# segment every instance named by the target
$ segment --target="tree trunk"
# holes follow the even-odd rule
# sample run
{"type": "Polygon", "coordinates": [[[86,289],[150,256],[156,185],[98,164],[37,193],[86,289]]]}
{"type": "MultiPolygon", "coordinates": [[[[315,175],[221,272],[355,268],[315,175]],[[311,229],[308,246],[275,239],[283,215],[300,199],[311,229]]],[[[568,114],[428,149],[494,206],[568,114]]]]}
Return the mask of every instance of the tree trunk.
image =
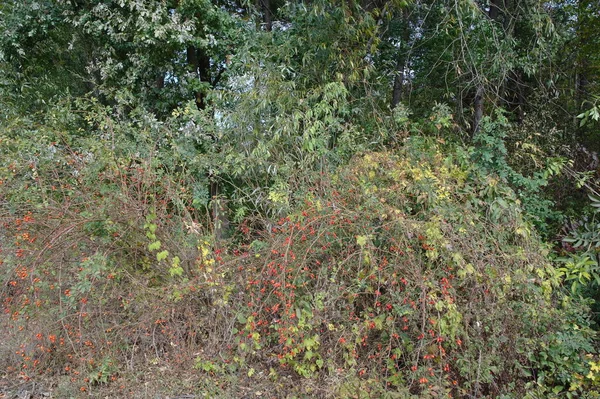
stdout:
{"type": "Polygon", "coordinates": [[[404,57],[398,57],[395,74],[394,81],[392,97],[391,108],[395,108],[400,102],[402,100],[404,80],[404,67],[405,69],[404,57]]]}
{"type": "Polygon", "coordinates": [[[490,19],[494,20],[498,20],[498,18],[501,14],[501,12],[503,12],[504,5],[504,1],[502,0],[490,0],[489,10],[488,15],[490,19]]]}
{"type": "MultiPolygon", "coordinates": [[[[199,66],[196,48],[193,46],[188,46],[186,50],[187,61],[188,65],[197,78],[199,74],[199,66]]],[[[196,105],[198,109],[202,109],[200,105],[200,96],[198,92],[194,93],[196,105]]]]}
{"type": "Polygon", "coordinates": [[[270,0],[258,0],[262,14],[263,18],[263,22],[265,25],[265,29],[270,32],[272,29],[272,14],[270,6],[270,0]]]}
{"type": "MultiPolygon", "coordinates": [[[[575,104],[576,110],[575,115],[578,115],[582,112],[584,112],[584,105],[587,98],[587,91],[588,81],[585,75],[581,70],[582,69],[580,66],[580,71],[576,73],[575,78],[575,104]]],[[[574,130],[576,138],[579,140],[581,139],[581,134],[580,119],[574,116],[574,130]]]]}
{"type": "MultiPolygon", "coordinates": [[[[220,186],[218,181],[214,175],[208,172],[210,199],[211,197],[211,212],[212,216],[215,241],[219,241],[223,239],[228,228],[229,222],[227,216],[225,201],[220,196],[220,186]]],[[[198,49],[190,45],[187,49],[187,60],[188,64],[201,82],[207,83],[212,86],[212,81],[210,73],[210,58],[203,52],[198,51],[198,49]]],[[[196,105],[199,110],[205,110],[207,106],[206,99],[206,89],[202,88],[194,93],[196,105]]]]}
{"type": "MultiPolygon", "coordinates": [[[[210,72],[210,59],[204,52],[199,52],[197,48],[193,46],[189,46],[186,51],[188,64],[194,73],[201,82],[205,82],[212,86],[210,72]]],[[[199,110],[204,110],[206,107],[206,90],[204,89],[196,91],[195,96],[196,104],[199,110]]]]}
{"type": "Polygon", "coordinates": [[[525,116],[525,110],[526,100],[524,92],[524,88],[525,86],[523,82],[523,77],[521,72],[515,73],[515,77],[517,88],[516,86],[517,96],[517,102],[518,122],[520,125],[523,121],[525,116]]]}
{"type": "Polygon", "coordinates": [[[410,39],[410,26],[407,9],[403,9],[404,26],[402,32],[400,48],[398,50],[398,55],[395,70],[395,74],[392,94],[391,109],[395,108],[402,100],[404,95],[404,86],[406,77],[407,59],[407,52],[409,47],[408,43],[410,39]]]}
{"type": "Polygon", "coordinates": [[[484,111],[484,89],[482,85],[479,85],[476,92],[474,100],[474,111],[472,131],[472,135],[474,136],[478,133],[481,121],[483,117],[484,111]]]}
{"type": "MultiPolygon", "coordinates": [[[[485,88],[483,84],[479,83],[477,87],[473,103],[473,114],[472,135],[475,136],[479,131],[480,126],[484,113],[484,106],[485,88]]],[[[488,17],[496,22],[504,12],[504,7],[505,5],[504,0],[490,0],[489,6],[488,17]]],[[[501,91],[499,95],[502,95],[501,91]]]]}
{"type": "Polygon", "coordinates": [[[213,221],[213,231],[215,242],[219,242],[225,238],[229,227],[229,222],[227,208],[227,203],[224,197],[219,193],[220,185],[214,176],[209,175],[210,183],[211,209],[213,221]]]}
{"type": "Polygon", "coordinates": [[[165,84],[165,75],[161,73],[161,74],[158,75],[155,81],[155,85],[157,89],[163,89],[165,84]]]}

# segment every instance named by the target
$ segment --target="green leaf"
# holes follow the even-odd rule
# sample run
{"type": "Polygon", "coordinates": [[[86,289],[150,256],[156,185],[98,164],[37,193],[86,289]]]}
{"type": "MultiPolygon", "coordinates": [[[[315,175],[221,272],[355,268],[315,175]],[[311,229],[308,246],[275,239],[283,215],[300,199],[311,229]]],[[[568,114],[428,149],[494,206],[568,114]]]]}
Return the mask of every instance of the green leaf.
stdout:
{"type": "Polygon", "coordinates": [[[166,259],[169,253],[167,250],[166,250],[159,252],[156,256],[158,261],[162,261],[162,260],[166,259]]]}
{"type": "Polygon", "coordinates": [[[357,244],[361,247],[364,247],[366,245],[368,236],[357,236],[356,239],[357,244]]]}
{"type": "Polygon", "coordinates": [[[148,250],[150,251],[154,251],[159,250],[161,246],[161,242],[157,240],[158,241],[153,242],[148,245],[148,250]]]}
{"type": "Polygon", "coordinates": [[[557,385],[559,386],[555,386],[552,390],[553,393],[556,394],[557,394],[563,390],[564,388],[563,386],[557,385]]]}

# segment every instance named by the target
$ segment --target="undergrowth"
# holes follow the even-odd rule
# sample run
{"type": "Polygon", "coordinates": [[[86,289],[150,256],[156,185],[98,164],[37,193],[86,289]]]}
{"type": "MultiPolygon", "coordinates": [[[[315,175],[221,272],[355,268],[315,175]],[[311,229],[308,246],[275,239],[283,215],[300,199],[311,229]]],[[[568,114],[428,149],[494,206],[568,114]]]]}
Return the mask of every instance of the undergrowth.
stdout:
{"type": "MultiPolygon", "coordinates": [[[[321,175],[296,198],[295,208],[278,220],[242,221],[229,241],[214,241],[208,216],[194,207],[184,171],[180,180],[165,177],[166,164],[148,159],[113,160],[101,146],[96,153],[82,153],[48,134],[35,149],[20,149],[21,159],[4,158],[1,170],[1,263],[2,329],[5,335],[1,356],[6,373],[26,379],[41,375],[65,378],[87,395],[114,384],[134,371],[162,367],[194,371],[204,383],[189,388],[215,396],[235,397],[249,387],[272,390],[276,397],[302,395],[317,397],[551,397],[556,394],[577,397],[598,387],[599,370],[585,302],[562,292],[560,275],[549,261],[548,250],[522,212],[519,198],[499,177],[477,173],[468,150],[414,136],[394,151],[357,154],[347,166],[321,175]]],[[[5,139],[5,155],[17,140],[5,139]]]]}

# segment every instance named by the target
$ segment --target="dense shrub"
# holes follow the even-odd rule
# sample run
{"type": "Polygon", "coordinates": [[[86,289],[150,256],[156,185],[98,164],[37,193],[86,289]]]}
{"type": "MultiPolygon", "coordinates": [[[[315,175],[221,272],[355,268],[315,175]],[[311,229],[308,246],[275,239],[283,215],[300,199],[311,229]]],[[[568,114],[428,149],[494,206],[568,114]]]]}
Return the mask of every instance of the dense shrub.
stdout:
{"type": "Polygon", "coordinates": [[[246,278],[247,312],[239,319],[239,351],[252,354],[263,364],[270,359],[305,378],[323,378],[329,386],[325,390],[345,397],[360,380],[369,381],[372,396],[381,394],[378,390],[435,397],[451,395],[459,397],[497,397],[504,394],[520,398],[534,383],[578,387],[575,376],[588,372],[582,354],[593,351],[590,340],[593,335],[586,320],[576,318],[578,304],[561,300],[556,272],[547,259],[547,251],[523,217],[514,193],[492,177],[480,182],[466,165],[466,154],[454,151],[455,158],[443,156],[438,146],[414,137],[399,153],[371,153],[355,157],[351,165],[320,185],[319,193],[312,193],[298,212],[280,220],[269,236],[251,246],[259,249],[239,268],[246,278]]]}
{"type": "Polygon", "coordinates": [[[175,364],[190,362],[178,349],[196,343],[198,334],[202,334],[198,318],[209,312],[204,294],[189,295],[182,301],[184,293],[198,292],[196,264],[201,253],[198,243],[198,235],[209,231],[200,224],[191,193],[187,189],[194,179],[172,171],[166,176],[168,165],[146,154],[154,152],[156,146],[149,134],[146,143],[138,142],[134,152],[128,150],[122,137],[117,141],[68,136],[49,121],[43,128],[24,119],[3,131],[0,171],[0,283],[3,308],[2,330],[5,334],[0,356],[3,368],[24,378],[41,373],[63,374],[85,387],[108,381],[152,354],[152,361],[164,358],[175,364]]]}
{"type": "MultiPolygon", "coordinates": [[[[84,390],[117,378],[129,370],[161,364],[187,369],[193,366],[206,377],[228,386],[228,395],[240,394],[233,387],[262,384],[288,394],[299,393],[324,397],[395,396],[444,397],[519,397],[588,389],[597,381],[592,341],[585,305],[560,293],[559,275],[548,261],[548,252],[522,214],[517,196],[498,179],[472,171],[468,151],[413,136],[397,151],[356,155],[349,166],[322,175],[293,200],[295,210],[275,222],[241,223],[228,248],[217,247],[195,212],[187,185],[191,176],[178,181],[163,178],[164,163],[134,159],[130,162],[107,159],[101,147],[91,156],[47,138],[42,150],[20,151],[33,162],[6,160],[2,170],[2,326],[7,338],[1,352],[10,371],[27,378],[38,373],[65,374],[84,390]]],[[[223,388],[213,395],[225,395],[223,388]]]]}

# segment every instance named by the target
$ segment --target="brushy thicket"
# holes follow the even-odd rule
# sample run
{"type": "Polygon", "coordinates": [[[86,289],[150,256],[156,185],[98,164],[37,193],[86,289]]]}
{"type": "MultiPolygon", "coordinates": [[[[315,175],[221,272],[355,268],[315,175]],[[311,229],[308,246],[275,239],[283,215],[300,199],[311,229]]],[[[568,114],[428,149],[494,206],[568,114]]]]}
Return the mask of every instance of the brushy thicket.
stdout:
{"type": "MultiPolygon", "coordinates": [[[[197,391],[213,397],[239,397],[248,389],[263,389],[278,397],[473,397],[536,398],[567,394],[572,397],[596,397],[600,376],[586,304],[562,293],[560,276],[548,259],[548,250],[524,216],[515,193],[492,175],[481,172],[469,150],[415,134],[392,151],[357,154],[347,166],[315,176],[302,192],[289,194],[290,212],[277,220],[242,220],[230,240],[214,242],[207,217],[194,206],[193,174],[170,166],[140,136],[135,151],[116,152],[121,143],[63,136],[55,123],[33,128],[25,123],[8,128],[0,146],[1,293],[2,305],[0,357],[6,359],[9,373],[26,379],[39,374],[62,375],[85,396],[135,370],[165,367],[198,372],[197,391]]],[[[64,397],[79,394],[65,388],[64,397]]]]}
{"type": "Polygon", "coordinates": [[[600,226],[600,196],[596,130],[600,115],[599,8],[595,1],[361,1],[59,0],[0,2],[0,359],[0,397],[7,382],[24,397],[36,386],[55,397],[152,397],[281,398],[600,398],[600,359],[597,354],[600,226]]]}

